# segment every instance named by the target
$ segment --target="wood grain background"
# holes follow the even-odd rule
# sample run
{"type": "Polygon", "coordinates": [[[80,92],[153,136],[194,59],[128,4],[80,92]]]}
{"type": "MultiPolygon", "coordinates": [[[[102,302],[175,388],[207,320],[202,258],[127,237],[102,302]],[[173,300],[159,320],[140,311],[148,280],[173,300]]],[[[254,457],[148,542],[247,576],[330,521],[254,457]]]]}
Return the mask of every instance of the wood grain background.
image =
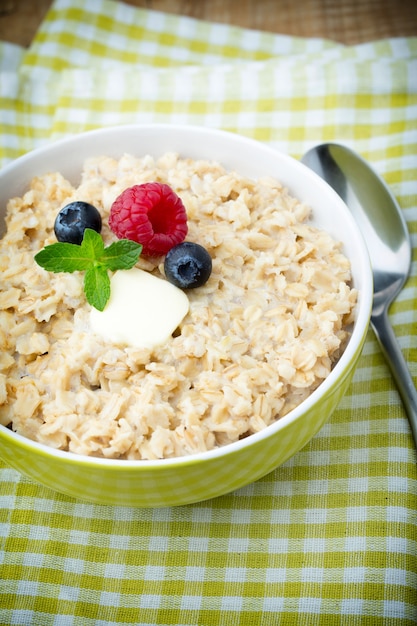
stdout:
{"type": "MultiPolygon", "coordinates": [[[[213,21],[278,33],[306,37],[322,37],[350,45],[387,37],[410,36],[417,36],[417,0],[124,0],[127,4],[138,7],[146,8],[213,21]]],[[[11,42],[27,47],[32,40],[35,33],[53,0],[0,0],[0,40],[11,42]]]]}

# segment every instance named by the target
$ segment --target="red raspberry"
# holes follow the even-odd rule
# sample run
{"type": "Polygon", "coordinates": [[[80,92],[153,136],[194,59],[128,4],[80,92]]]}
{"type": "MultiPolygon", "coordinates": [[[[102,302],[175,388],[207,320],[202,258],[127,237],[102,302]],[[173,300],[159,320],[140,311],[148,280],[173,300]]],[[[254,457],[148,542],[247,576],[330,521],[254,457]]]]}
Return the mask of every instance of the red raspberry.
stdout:
{"type": "Polygon", "coordinates": [[[156,182],[151,182],[133,186],[123,191],[115,200],[110,210],[109,225],[118,238],[125,238],[135,241],[143,245],[143,254],[151,256],[165,255],[171,248],[184,240],[188,231],[186,210],[182,202],[169,185],[156,182]]]}

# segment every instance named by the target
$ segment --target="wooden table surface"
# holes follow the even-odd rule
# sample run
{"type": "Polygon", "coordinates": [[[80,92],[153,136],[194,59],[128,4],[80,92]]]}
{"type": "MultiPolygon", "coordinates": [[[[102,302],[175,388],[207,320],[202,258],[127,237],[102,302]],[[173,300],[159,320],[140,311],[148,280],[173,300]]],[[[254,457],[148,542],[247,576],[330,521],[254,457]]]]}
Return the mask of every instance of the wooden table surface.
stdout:
{"type": "MultiPolygon", "coordinates": [[[[127,4],[138,7],[146,8],[244,27],[303,37],[322,37],[350,45],[387,37],[417,36],[417,0],[124,0],[127,4]]],[[[40,24],[53,0],[0,0],[0,40],[15,43],[25,47],[29,46],[40,24]]]]}

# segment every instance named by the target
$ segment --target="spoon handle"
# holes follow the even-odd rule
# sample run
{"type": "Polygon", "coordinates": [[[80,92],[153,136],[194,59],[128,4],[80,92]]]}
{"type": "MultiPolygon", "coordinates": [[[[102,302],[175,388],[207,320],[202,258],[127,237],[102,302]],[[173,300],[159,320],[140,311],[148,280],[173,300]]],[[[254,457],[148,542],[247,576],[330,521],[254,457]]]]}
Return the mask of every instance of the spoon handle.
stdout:
{"type": "Polygon", "coordinates": [[[417,447],[417,393],[416,388],[407,365],[397,341],[392,327],[388,318],[387,310],[385,307],[382,311],[372,315],[371,322],[372,326],[395,381],[403,402],[408,418],[416,447],[417,447]]]}

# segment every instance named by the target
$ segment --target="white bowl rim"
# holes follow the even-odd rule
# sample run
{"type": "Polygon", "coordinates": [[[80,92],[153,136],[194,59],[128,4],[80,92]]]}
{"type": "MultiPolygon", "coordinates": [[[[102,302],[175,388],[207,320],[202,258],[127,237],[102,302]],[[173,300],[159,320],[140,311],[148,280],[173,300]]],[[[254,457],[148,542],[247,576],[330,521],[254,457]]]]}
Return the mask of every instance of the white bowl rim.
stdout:
{"type": "MultiPolygon", "coordinates": [[[[47,156],[54,151],[77,144],[82,139],[88,140],[98,135],[105,137],[120,133],[159,131],[166,132],[190,132],[213,137],[223,137],[269,154],[274,157],[291,163],[302,171],[304,176],[310,177],[323,192],[332,196],[332,200],[345,215],[345,219],[351,222],[356,233],[358,246],[357,251],[363,271],[362,279],[364,286],[359,296],[356,319],[350,339],[342,355],[326,379],[301,404],[284,416],[260,431],[238,441],[206,451],[178,457],[150,460],[138,460],[110,459],[84,455],[56,449],[23,436],[0,424],[0,438],[15,439],[23,446],[45,456],[59,458],[76,465],[95,465],[119,470],[137,468],[138,470],[157,469],[163,470],[174,466],[198,463],[227,455],[260,442],[274,434],[309,411],[313,405],[331,389],[339,378],[344,378],[349,372],[349,365],[361,348],[369,325],[373,294],[373,279],[369,257],[364,239],[347,206],[334,190],[321,178],[298,160],[274,147],[249,137],[225,130],[189,124],[151,123],[153,124],[129,124],[98,128],[52,141],[32,150],[7,164],[0,170],[0,190],[2,180],[15,170],[22,167],[43,156],[47,156]]],[[[7,199],[13,196],[7,194],[7,199]]]]}

